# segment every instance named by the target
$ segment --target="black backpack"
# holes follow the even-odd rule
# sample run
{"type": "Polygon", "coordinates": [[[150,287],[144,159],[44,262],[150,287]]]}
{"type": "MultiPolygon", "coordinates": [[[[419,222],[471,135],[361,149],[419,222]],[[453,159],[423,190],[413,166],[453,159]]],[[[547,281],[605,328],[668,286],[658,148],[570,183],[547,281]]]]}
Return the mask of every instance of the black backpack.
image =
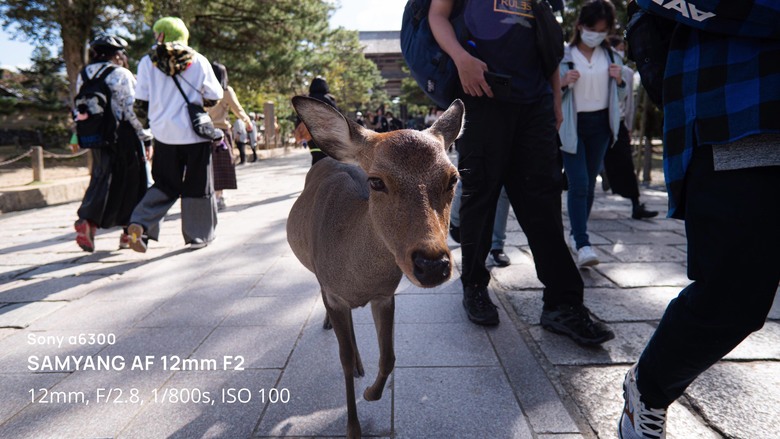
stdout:
{"type": "Polygon", "coordinates": [[[114,71],[115,66],[106,66],[100,69],[91,79],[87,74],[85,69],[81,72],[83,83],[74,101],[75,107],[78,113],[76,117],[76,132],[80,148],[95,149],[111,147],[116,141],[117,122],[111,107],[111,92],[104,79],[114,71]]]}

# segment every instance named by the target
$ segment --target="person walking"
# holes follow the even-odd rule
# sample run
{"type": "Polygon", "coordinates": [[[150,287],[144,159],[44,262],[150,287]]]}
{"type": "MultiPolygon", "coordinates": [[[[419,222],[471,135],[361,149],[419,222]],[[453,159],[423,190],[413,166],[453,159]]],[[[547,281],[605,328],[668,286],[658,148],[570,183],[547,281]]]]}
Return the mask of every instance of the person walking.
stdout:
{"type": "Polygon", "coordinates": [[[475,49],[470,53],[458,42],[449,19],[455,0],[432,0],[428,16],[431,29],[438,44],[455,62],[458,71],[467,118],[464,134],[457,144],[460,159],[458,165],[463,184],[460,213],[460,231],[463,259],[462,266],[463,304],[470,322],[481,325],[499,325],[498,313],[486,290],[491,277],[484,264],[491,246],[491,227],[501,189],[503,185],[519,222],[528,237],[538,276],[544,287],[541,323],[545,329],[565,335],[582,344],[600,344],[615,336],[605,324],[592,320],[583,302],[583,282],[564,241],[561,211],[561,168],[556,141],[556,129],[562,118],[560,107],[560,80],[557,70],[547,78],[543,73],[535,43],[534,16],[520,4],[507,3],[496,9],[493,2],[465,1],[464,18],[475,49]],[[509,75],[511,87],[498,96],[485,80],[485,72],[509,75]]]}
{"type": "Polygon", "coordinates": [[[78,219],[74,224],[77,245],[85,251],[95,252],[94,238],[98,228],[110,228],[118,225],[124,227],[119,242],[119,249],[129,248],[127,228],[133,209],[142,198],[147,190],[146,160],[152,157],[152,132],[144,129],[133,109],[136,82],[132,73],[125,68],[127,42],[123,39],[109,34],[97,38],[90,43],[90,63],[83,69],[78,77],[76,87],[77,95],[75,103],[77,114],[77,125],[88,120],[92,97],[80,92],[87,84],[107,87],[110,93],[109,99],[110,107],[105,110],[101,125],[97,127],[102,133],[109,132],[107,143],[98,148],[90,149],[93,157],[90,181],[77,213],[78,219]]]}
{"type": "MultiPolygon", "coordinates": [[[[780,2],[688,0],[685,11],[696,11],[696,16],[662,6],[650,0],[638,0],[638,4],[646,13],[677,22],[671,38],[663,81],[664,137],[664,169],[669,198],[669,216],[685,221],[690,284],[670,303],[637,363],[628,370],[623,384],[625,405],[617,426],[620,439],[665,439],[667,409],[697,377],[764,325],[780,282],[780,230],[777,226],[780,215],[780,66],[780,2]]],[[[739,392],[723,389],[738,404],[739,392]]],[[[764,437],[777,437],[776,429],[765,433],[764,437]]],[[[675,432],[679,438],[687,432],[675,432]]]]}
{"type": "MultiPolygon", "coordinates": [[[[245,127],[251,127],[251,121],[239,102],[234,90],[229,84],[227,68],[222,64],[213,61],[211,65],[214,74],[223,90],[223,98],[215,105],[208,109],[208,114],[212,119],[215,127],[224,131],[224,138],[222,143],[216,144],[212,153],[214,184],[218,210],[224,210],[226,206],[223,190],[237,189],[237,182],[233,152],[234,141],[232,127],[229,117],[230,111],[243,122],[245,127]]],[[[245,163],[245,154],[242,147],[239,147],[241,163],[245,163]]]]}
{"type": "Polygon", "coordinates": [[[616,57],[605,41],[606,36],[615,28],[615,7],[609,0],[591,0],[582,6],[577,19],[572,40],[565,48],[560,68],[562,95],[563,122],[559,130],[564,167],[568,181],[567,206],[571,229],[569,240],[580,267],[598,265],[599,260],[591,245],[587,231],[587,225],[594,199],[596,178],[601,168],[606,151],[617,139],[620,120],[620,103],[626,92],[626,85],[622,76],[622,60],[616,57]]]}
{"type": "Polygon", "coordinates": [[[257,117],[256,113],[250,111],[249,116],[251,123],[251,128],[252,129],[248,130],[249,144],[253,154],[252,162],[256,162],[258,160],[257,149],[258,136],[257,117]]]}
{"type": "MultiPolygon", "coordinates": [[[[617,140],[611,148],[607,148],[604,159],[604,175],[613,193],[630,200],[632,204],[632,210],[631,217],[638,220],[652,218],[658,215],[657,211],[648,210],[640,200],[640,193],[632,155],[630,134],[633,125],[634,113],[633,87],[634,81],[634,72],[630,67],[622,65],[622,77],[626,85],[626,91],[624,99],[619,102],[621,113],[621,118],[617,140]]],[[[609,35],[608,40],[615,55],[622,60],[625,55],[625,42],[622,37],[615,35],[609,35]]]]}
{"type": "Polygon", "coordinates": [[[250,124],[248,125],[238,117],[232,127],[232,134],[237,148],[239,152],[239,165],[242,165],[246,163],[246,146],[249,141],[249,135],[252,131],[251,124],[251,115],[250,118],[250,124]],[[249,126],[249,129],[246,127],[249,126]]]}
{"type": "Polygon", "coordinates": [[[194,131],[184,95],[190,103],[207,106],[222,98],[223,91],[207,59],[187,45],[189,32],[183,21],[176,17],[164,17],[155,22],[153,29],[157,43],[139,63],[138,69],[135,106],[148,116],[148,123],[154,136],[155,156],[152,165],[153,185],[133,211],[128,229],[131,248],[138,252],[146,252],[148,239],[157,240],[164,216],[177,199],[181,198],[182,233],[185,242],[193,249],[204,248],[214,239],[217,220],[213,191],[211,163],[211,139],[203,138],[194,131]]]}

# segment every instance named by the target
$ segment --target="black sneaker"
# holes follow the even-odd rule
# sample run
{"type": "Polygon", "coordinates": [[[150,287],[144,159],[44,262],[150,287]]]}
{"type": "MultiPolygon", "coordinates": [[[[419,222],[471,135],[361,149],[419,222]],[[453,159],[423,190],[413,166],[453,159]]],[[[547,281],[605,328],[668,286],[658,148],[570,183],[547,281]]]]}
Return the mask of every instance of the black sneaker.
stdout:
{"type": "Polygon", "coordinates": [[[511,264],[511,259],[504,253],[503,249],[495,249],[490,251],[493,260],[496,266],[501,267],[505,267],[511,264]]]}
{"type": "Polygon", "coordinates": [[[589,315],[589,310],[583,305],[560,305],[556,309],[550,310],[543,310],[541,317],[541,324],[543,328],[555,333],[566,335],[579,344],[591,346],[601,344],[615,337],[614,333],[604,324],[600,322],[594,322],[589,315]]]}
{"type": "Polygon", "coordinates": [[[460,230],[458,226],[456,226],[450,225],[449,232],[449,233],[451,237],[456,243],[460,244],[460,230]]]}
{"type": "Polygon", "coordinates": [[[652,218],[658,215],[658,212],[649,210],[646,209],[644,203],[642,203],[633,208],[632,209],[632,219],[643,219],[652,218]]]}
{"type": "Polygon", "coordinates": [[[499,324],[499,319],[496,305],[490,299],[486,286],[464,286],[464,292],[463,305],[467,312],[468,317],[470,321],[476,324],[486,326],[494,326],[499,324]]]}

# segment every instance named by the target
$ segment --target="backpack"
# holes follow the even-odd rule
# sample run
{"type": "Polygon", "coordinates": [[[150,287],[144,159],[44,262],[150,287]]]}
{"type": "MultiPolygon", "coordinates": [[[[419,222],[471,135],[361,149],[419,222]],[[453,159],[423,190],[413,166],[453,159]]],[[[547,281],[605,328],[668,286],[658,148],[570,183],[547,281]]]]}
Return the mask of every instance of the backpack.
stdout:
{"type": "Polygon", "coordinates": [[[94,149],[111,147],[116,140],[117,121],[111,108],[111,92],[104,79],[114,71],[115,66],[104,66],[90,79],[85,69],[81,71],[83,83],[74,100],[75,107],[78,112],[76,119],[76,131],[79,147],[87,149],[94,149]]]}
{"type": "MultiPolygon", "coordinates": [[[[454,99],[459,88],[459,79],[457,69],[451,58],[440,48],[431,31],[428,20],[428,16],[431,0],[408,0],[404,10],[400,34],[402,54],[409,68],[411,75],[426,95],[438,106],[446,109],[454,99]]],[[[457,40],[463,43],[469,38],[463,14],[463,0],[456,0],[450,18],[457,40]]]]}

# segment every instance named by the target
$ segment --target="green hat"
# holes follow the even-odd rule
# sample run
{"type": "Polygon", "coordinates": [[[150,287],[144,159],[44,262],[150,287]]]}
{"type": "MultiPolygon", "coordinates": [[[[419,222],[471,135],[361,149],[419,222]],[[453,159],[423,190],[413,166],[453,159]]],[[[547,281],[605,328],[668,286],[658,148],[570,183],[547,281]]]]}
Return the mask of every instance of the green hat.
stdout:
{"type": "Polygon", "coordinates": [[[152,30],[156,33],[164,33],[164,43],[173,42],[179,42],[186,45],[188,42],[189,32],[183,21],[177,17],[164,17],[155,22],[152,30]]]}

